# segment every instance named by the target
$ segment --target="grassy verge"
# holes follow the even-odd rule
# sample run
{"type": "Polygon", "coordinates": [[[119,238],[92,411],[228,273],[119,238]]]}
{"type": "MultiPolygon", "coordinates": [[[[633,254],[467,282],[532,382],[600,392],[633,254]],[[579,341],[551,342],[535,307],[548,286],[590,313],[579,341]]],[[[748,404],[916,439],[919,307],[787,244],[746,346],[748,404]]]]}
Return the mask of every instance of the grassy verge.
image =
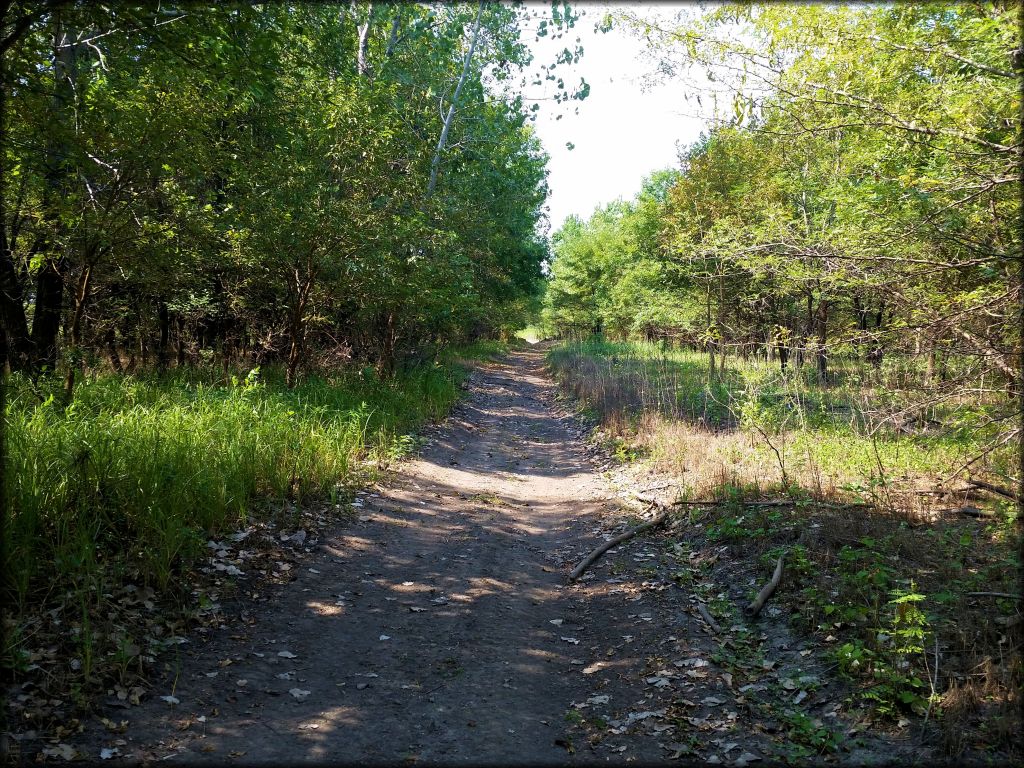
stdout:
{"type": "MultiPolygon", "coordinates": [[[[425,422],[441,418],[458,398],[470,362],[501,351],[490,342],[447,352],[438,363],[404,370],[389,380],[380,380],[369,367],[308,377],[292,391],[285,388],[279,371],[250,371],[227,377],[221,371],[184,369],[163,375],[101,376],[82,382],[70,408],[21,380],[9,379],[5,420],[4,602],[7,606],[2,664],[7,682],[44,676],[76,691],[80,703],[112,681],[124,684],[124,669],[134,666],[145,645],[125,631],[124,610],[152,613],[157,602],[170,613],[189,602],[187,574],[207,551],[207,542],[250,523],[287,513],[307,502],[326,500],[337,503],[413,446],[412,433],[425,422]],[[55,647],[40,647],[40,638],[56,625],[67,628],[55,647]],[[59,674],[49,668],[63,660],[59,674]]],[[[169,624],[163,637],[175,634],[169,624]]]]}
{"type": "MultiPolygon", "coordinates": [[[[777,364],[733,358],[711,378],[706,354],[682,350],[665,351],[655,344],[597,342],[565,344],[550,352],[550,365],[563,387],[593,411],[608,439],[626,441],[622,455],[647,455],[660,469],[686,475],[686,488],[698,497],[726,484],[774,489],[802,488],[822,497],[845,495],[879,504],[921,507],[916,490],[950,486],[952,473],[995,441],[1003,425],[988,418],[992,403],[981,401],[915,409],[912,402],[921,395],[910,386],[911,377],[900,363],[870,374],[854,362],[836,363],[833,382],[826,388],[816,383],[811,365],[782,376],[777,364]]],[[[1002,483],[999,476],[1014,475],[1016,445],[1009,441],[972,465],[973,472],[1002,483]]]]}
{"type": "MultiPolygon", "coordinates": [[[[563,388],[580,401],[600,425],[596,434],[613,448],[621,461],[643,460],[672,479],[682,496],[713,501],[707,507],[690,506],[686,540],[668,545],[688,551],[728,549],[734,573],[720,573],[723,583],[750,583],[749,593],[718,607],[723,624],[730,624],[770,575],[778,555],[786,553],[786,574],[768,615],[788,614],[794,629],[817,644],[833,669],[849,680],[853,693],[847,705],[875,722],[938,724],[931,732],[948,755],[1008,754],[1018,747],[1019,695],[1024,677],[1020,589],[1020,522],[1012,502],[986,499],[942,482],[970,456],[980,453],[992,436],[976,426],[990,403],[976,402],[928,413],[923,428],[871,424],[873,412],[903,408],[913,397],[898,380],[866,382],[853,367],[826,389],[801,372],[784,378],[764,364],[731,360],[726,372],[709,378],[706,355],[663,351],[653,345],[591,343],[564,345],[551,351],[549,361],[563,388]]],[[[832,750],[836,743],[828,730],[791,707],[794,733],[811,751],[832,750]]],[[[992,451],[977,468],[1010,475],[1014,457],[1013,445],[992,451]]],[[[684,588],[697,583],[699,573],[676,567],[673,577],[684,588]]]]}

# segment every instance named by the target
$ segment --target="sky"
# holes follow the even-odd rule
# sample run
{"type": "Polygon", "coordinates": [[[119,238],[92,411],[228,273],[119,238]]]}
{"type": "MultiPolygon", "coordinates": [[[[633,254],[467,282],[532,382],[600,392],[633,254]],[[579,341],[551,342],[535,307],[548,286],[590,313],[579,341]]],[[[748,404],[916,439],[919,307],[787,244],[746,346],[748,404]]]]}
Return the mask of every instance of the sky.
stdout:
{"type": "MultiPolygon", "coordinates": [[[[571,213],[587,219],[596,207],[620,198],[629,199],[640,190],[643,179],[655,170],[678,166],[677,141],[685,146],[695,141],[707,126],[701,119],[682,115],[688,110],[680,85],[667,84],[644,90],[640,83],[653,66],[643,59],[644,43],[618,28],[603,33],[593,30],[608,6],[586,3],[574,7],[587,12],[564,39],[527,40],[538,62],[551,61],[555,53],[579,37],[585,51],[578,64],[560,67],[557,74],[574,85],[582,75],[592,88],[586,100],[559,105],[544,101],[534,128],[551,158],[548,207],[552,234],[571,213]]],[[[659,3],[646,7],[630,2],[629,8],[671,18],[681,8],[693,9],[693,5],[659,3]]]]}

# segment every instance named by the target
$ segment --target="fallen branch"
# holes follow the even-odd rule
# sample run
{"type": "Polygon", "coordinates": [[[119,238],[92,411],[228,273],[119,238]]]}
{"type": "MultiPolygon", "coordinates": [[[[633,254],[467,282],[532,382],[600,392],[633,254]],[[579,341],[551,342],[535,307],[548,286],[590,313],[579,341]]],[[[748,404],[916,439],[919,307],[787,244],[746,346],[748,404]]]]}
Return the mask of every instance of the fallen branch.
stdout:
{"type": "Polygon", "coordinates": [[[717,623],[700,600],[695,600],[697,609],[703,619],[715,634],[721,634],[721,629],[717,623]]]}
{"type": "Polygon", "coordinates": [[[943,512],[950,512],[959,514],[970,517],[981,518],[990,518],[995,516],[994,513],[988,512],[972,506],[963,506],[959,508],[950,510],[939,510],[943,512]]]}
{"type": "Polygon", "coordinates": [[[591,564],[607,551],[617,545],[628,540],[645,531],[659,526],[665,523],[670,515],[667,509],[653,519],[643,523],[615,537],[599,546],[594,550],[581,562],[575,567],[568,577],[570,582],[579,578],[591,564]]]}
{"type": "Polygon", "coordinates": [[[744,614],[750,618],[755,618],[761,611],[765,603],[772,595],[780,583],[783,573],[784,565],[784,561],[786,553],[784,552],[778,559],[772,578],[760,591],[756,597],[744,610],[744,614]]]}
{"type": "Polygon", "coordinates": [[[1020,600],[1024,599],[1021,595],[1015,595],[1010,593],[998,592],[984,592],[970,592],[965,594],[971,597],[982,597],[984,596],[1020,600]]]}
{"type": "Polygon", "coordinates": [[[986,482],[972,479],[968,481],[968,484],[975,487],[1003,497],[1016,502],[1021,500],[1009,490],[990,484],[986,482]]]}
{"type": "MultiPolygon", "coordinates": [[[[863,508],[872,507],[870,503],[858,502],[835,504],[810,500],[768,500],[766,501],[743,501],[738,503],[742,506],[749,507],[781,507],[796,506],[801,503],[811,504],[816,507],[834,509],[863,508]]],[[[719,506],[731,503],[725,500],[678,500],[667,502],[667,506],[719,506]]],[[[658,502],[652,498],[634,494],[634,498],[644,503],[657,504],[658,502]]]]}

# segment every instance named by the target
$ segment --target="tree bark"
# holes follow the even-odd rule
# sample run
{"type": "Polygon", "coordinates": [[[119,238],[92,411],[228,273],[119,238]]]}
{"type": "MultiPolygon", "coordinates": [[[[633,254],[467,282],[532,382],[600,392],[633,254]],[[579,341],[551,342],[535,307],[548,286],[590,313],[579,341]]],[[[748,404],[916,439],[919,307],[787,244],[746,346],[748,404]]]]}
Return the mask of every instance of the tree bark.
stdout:
{"type": "Polygon", "coordinates": [[[385,52],[385,58],[392,58],[397,44],[402,15],[402,9],[401,5],[396,5],[396,10],[393,18],[387,46],[385,52]]]}
{"type": "Polygon", "coordinates": [[[157,354],[157,363],[159,371],[164,371],[168,368],[169,358],[168,354],[170,331],[170,319],[168,307],[165,301],[161,299],[158,303],[159,343],[157,354]]]}
{"type": "Polygon", "coordinates": [[[446,146],[448,135],[462,89],[468,77],[472,58],[478,39],[482,13],[484,4],[482,0],[479,4],[472,34],[471,42],[464,61],[463,69],[444,120],[441,133],[431,164],[430,176],[426,195],[428,199],[432,197],[436,187],[438,170],[440,165],[441,156],[446,146]]]}
{"type": "Polygon", "coordinates": [[[115,373],[120,374],[123,372],[123,365],[117,349],[115,330],[113,326],[110,326],[105,333],[104,338],[104,343],[111,366],[115,373]]]}
{"type": "Polygon", "coordinates": [[[6,151],[7,129],[7,92],[6,69],[0,55],[0,329],[4,336],[4,349],[0,359],[0,372],[8,362],[12,371],[28,371],[33,357],[25,311],[23,283],[14,263],[12,248],[7,229],[7,186],[6,151]]]}
{"type": "MultiPolygon", "coordinates": [[[[54,12],[53,48],[54,78],[53,112],[58,116],[57,131],[51,134],[47,150],[46,186],[44,208],[56,207],[67,197],[69,181],[72,177],[66,136],[60,136],[61,129],[74,128],[74,108],[77,61],[76,45],[71,43],[72,34],[65,31],[61,11],[54,12]]],[[[47,254],[38,270],[32,336],[35,355],[34,367],[37,371],[45,367],[54,370],[57,360],[57,340],[62,315],[66,262],[65,255],[54,250],[64,248],[60,241],[63,228],[59,211],[51,210],[48,215],[56,237],[49,245],[47,254]]]]}
{"type": "Polygon", "coordinates": [[[823,385],[827,384],[828,376],[827,349],[827,330],[829,301],[820,298],[818,308],[818,317],[817,362],[817,371],[819,383],[823,385]]]}
{"type": "Polygon", "coordinates": [[[368,78],[370,74],[369,53],[369,37],[373,19],[374,5],[371,1],[367,8],[367,16],[364,23],[358,27],[357,68],[357,73],[360,78],[368,78]]]}
{"type": "Polygon", "coordinates": [[[68,404],[72,403],[76,374],[81,366],[81,328],[84,311],[88,298],[93,267],[90,262],[83,268],[78,281],[75,293],[75,302],[73,314],[69,330],[69,356],[64,388],[64,401],[68,404]]]}
{"type": "Polygon", "coordinates": [[[176,325],[176,362],[178,367],[182,367],[185,363],[185,350],[184,327],[184,319],[178,315],[176,325]]]}
{"type": "Polygon", "coordinates": [[[289,324],[289,334],[290,338],[289,353],[286,369],[286,386],[290,389],[296,385],[298,368],[301,361],[305,327],[305,314],[313,281],[312,271],[308,271],[306,276],[300,279],[297,269],[295,275],[296,301],[293,307],[289,324]]]}

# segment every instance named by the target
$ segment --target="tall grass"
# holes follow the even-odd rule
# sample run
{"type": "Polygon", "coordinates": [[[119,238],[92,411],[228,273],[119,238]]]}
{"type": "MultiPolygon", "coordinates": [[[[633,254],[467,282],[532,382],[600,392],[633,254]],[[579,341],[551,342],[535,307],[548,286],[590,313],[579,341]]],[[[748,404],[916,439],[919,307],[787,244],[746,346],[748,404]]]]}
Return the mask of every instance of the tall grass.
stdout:
{"type": "MultiPolygon", "coordinates": [[[[777,364],[758,358],[731,357],[710,377],[708,355],[690,350],[668,349],[649,343],[615,343],[594,339],[560,345],[549,353],[550,364],[561,385],[596,412],[607,432],[645,450],[662,468],[685,474],[691,491],[704,494],[725,483],[784,487],[794,482],[826,495],[842,488],[874,497],[889,492],[891,486],[943,480],[996,439],[1000,425],[986,418],[987,402],[946,403],[922,409],[913,406],[922,393],[913,389],[912,361],[891,360],[878,371],[853,359],[835,359],[829,386],[819,384],[812,364],[782,372],[777,364]]],[[[972,468],[1008,473],[1014,461],[1012,446],[992,452],[972,468]]]]}
{"type": "MultiPolygon", "coordinates": [[[[344,371],[324,377],[310,377],[292,391],[281,386],[279,372],[222,380],[223,374],[187,368],[164,376],[101,376],[81,383],[73,403],[65,409],[53,396],[42,402],[27,381],[8,379],[4,505],[7,512],[4,568],[8,578],[5,599],[24,609],[51,591],[87,586],[98,572],[125,568],[161,591],[202,551],[203,542],[259,513],[260,500],[296,499],[327,494],[358,482],[379,463],[400,453],[410,444],[407,434],[426,420],[440,418],[457,398],[465,369],[449,358],[448,363],[415,367],[383,382],[370,369],[344,371]]],[[[494,350],[463,351],[462,357],[474,357],[494,350]]]]}

